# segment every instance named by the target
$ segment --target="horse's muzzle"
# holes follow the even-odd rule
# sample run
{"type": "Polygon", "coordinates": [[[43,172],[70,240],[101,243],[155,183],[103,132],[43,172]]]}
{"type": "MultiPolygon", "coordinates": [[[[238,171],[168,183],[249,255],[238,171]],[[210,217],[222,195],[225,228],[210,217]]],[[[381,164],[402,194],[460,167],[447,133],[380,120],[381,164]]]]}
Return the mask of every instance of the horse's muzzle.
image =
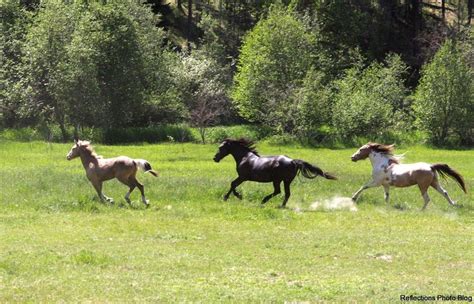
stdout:
{"type": "Polygon", "coordinates": [[[220,160],[220,159],[216,157],[214,157],[213,159],[217,164],[220,160]]]}
{"type": "Polygon", "coordinates": [[[358,160],[353,156],[352,155],[351,159],[354,163],[355,162],[358,160]]]}

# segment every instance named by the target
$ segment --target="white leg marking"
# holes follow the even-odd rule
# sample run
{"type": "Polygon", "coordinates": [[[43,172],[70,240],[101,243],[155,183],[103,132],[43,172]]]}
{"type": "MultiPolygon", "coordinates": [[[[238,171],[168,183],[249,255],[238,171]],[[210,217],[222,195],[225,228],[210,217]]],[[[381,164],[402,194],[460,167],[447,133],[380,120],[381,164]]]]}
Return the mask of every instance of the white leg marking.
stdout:
{"type": "Polygon", "coordinates": [[[436,188],[437,191],[441,194],[448,200],[449,204],[453,205],[453,206],[457,204],[449,197],[449,196],[446,190],[443,188],[438,184],[438,186],[436,188]]]}

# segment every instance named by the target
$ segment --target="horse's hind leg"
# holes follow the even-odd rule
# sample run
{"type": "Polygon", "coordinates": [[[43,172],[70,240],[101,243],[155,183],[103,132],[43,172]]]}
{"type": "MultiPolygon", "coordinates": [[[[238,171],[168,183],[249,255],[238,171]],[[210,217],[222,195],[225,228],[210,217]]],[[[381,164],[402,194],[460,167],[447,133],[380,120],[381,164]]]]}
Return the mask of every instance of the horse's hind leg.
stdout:
{"type": "Polygon", "coordinates": [[[421,210],[425,210],[427,206],[430,201],[430,198],[427,192],[427,190],[429,186],[422,185],[418,184],[420,190],[422,194],[424,200],[424,204],[421,210]]]}
{"type": "Polygon", "coordinates": [[[285,196],[283,202],[281,206],[283,208],[285,208],[288,200],[291,194],[290,187],[290,183],[291,185],[292,180],[287,180],[285,181],[284,182],[285,196]]]}
{"type": "Polygon", "coordinates": [[[450,198],[447,191],[443,188],[442,188],[437,179],[434,179],[432,183],[431,184],[432,187],[436,189],[439,193],[445,197],[445,198],[449,203],[450,204],[454,206],[456,205],[454,201],[450,198]]]}
{"type": "Polygon", "coordinates": [[[122,177],[118,178],[120,182],[121,182],[129,187],[129,190],[124,197],[126,201],[130,206],[131,204],[130,195],[132,191],[136,188],[136,180],[134,176],[131,176],[127,177],[122,177]]]}
{"type": "Polygon", "coordinates": [[[281,181],[274,181],[273,184],[274,188],[274,192],[273,193],[266,196],[264,198],[262,201],[262,204],[264,204],[273,197],[281,193],[280,185],[281,181]]]}
{"type": "Polygon", "coordinates": [[[146,199],[144,191],[144,186],[139,182],[138,181],[134,176],[133,179],[135,183],[136,187],[138,187],[141,193],[142,197],[142,201],[148,209],[149,205],[149,201],[146,199]]]}

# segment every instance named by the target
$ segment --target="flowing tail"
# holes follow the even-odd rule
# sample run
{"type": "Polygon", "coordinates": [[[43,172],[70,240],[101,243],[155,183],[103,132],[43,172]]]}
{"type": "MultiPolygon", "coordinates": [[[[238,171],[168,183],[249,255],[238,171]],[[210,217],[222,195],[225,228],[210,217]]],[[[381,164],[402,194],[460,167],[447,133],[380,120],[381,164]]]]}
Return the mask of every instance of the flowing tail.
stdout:
{"type": "Polygon", "coordinates": [[[442,177],[446,178],[446,176],[448,176],[454,179],[465,193],[467,193],[465,183],[463,178],[458,172],[451,168],[446,164],[434,164],[430,166],[434,171],[438,172],[442,177]]]}
{"type": "Polygon", "coordinates": [[[156,177],[158,176],[158,173],[152,169],[152,168],[149,162],[143,159],[136,159],[134,160],[138,167],[144,171],[150,173],[156,177]]]}
{"type": "Polygon", "coordinates": [[[307,178],[312,179],[318,177],[316,176],[321,176],[327,179],[334,180],[338,179],[336,177],[326,172],[323,172],[323,170],[302,160],[294,160],[295,165],[296,164],[298,172],[301,172],[302,175],[307,178]]]}

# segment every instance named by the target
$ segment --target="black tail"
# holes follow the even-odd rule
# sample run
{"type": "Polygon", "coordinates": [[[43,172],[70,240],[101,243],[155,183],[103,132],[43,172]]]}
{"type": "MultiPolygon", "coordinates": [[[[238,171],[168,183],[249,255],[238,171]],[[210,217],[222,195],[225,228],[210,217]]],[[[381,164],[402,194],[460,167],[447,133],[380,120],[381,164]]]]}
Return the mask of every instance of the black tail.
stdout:
{"type": "Polygon", "coordinates": [[[458,172],[451,168],[446,164],[434,164],[430,167],[437,172],[442,176],[445,178],[448,176],[454,179],[465,193],[467,193],[465,183],[463,178],[458,172]]]}
{"type": "Polygon", "coordinates": [[[147,172],[155,176],[156,177],[158,176],[157,172],[154,171],[151,166],[150,163],[146,162],[145,165],[145,172],[147,172]]]}
{"type": "Polygon", "coordinates": [[[137,166],[144,171],[149,173],[155,176],[156,178],[158,175],[158,173],[152,169],[152,168],[149,162],[143,159],[135,159],[134,161],[137,166]]]}
{"type": "Polygon", "coordinates": [[[307,178],[312,179],[318,177],[316,176],[321,176],[327,179],[335,180],[338,179],[334,176],[328,173],[323,172],[323,170],[306,162],[302,160],[294,160],[295,165],[296,164],[298,172],[301,172],[302,175],[307,178]]]}

